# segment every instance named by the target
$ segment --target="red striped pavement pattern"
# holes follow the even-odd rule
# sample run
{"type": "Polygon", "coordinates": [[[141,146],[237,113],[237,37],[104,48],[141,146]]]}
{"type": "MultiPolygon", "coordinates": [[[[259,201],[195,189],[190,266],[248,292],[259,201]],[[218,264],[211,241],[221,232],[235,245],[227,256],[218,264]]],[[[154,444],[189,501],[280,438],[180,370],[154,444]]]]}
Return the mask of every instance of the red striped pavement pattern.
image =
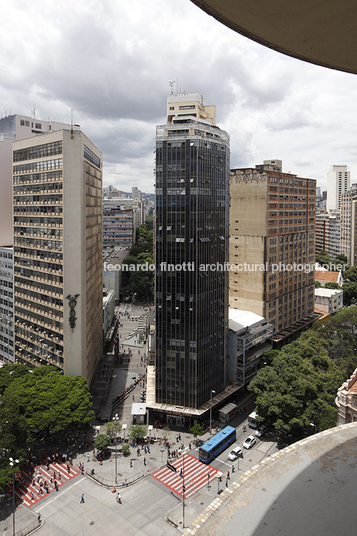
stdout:
{"type": "Polygon", "coordinates": [[[212,466],[203,463],[193,456],[186,453],[183,460],[183,456],[170,463],[178,470],[175,473],[166,466],[151,474],[152,477],[159,482],[164,485],[177,495],[182,497],[183,493],[183,479],[185,486],[185,497],[188,497],[192,495],[201,488],[209,483],[216,478],[222,475],[221,472],[212,466]],[[179,476],[182,469],[183,476],[179,476]],[[183,462],[184,460],[184,470],[183,467],[183,462]]]}
{"type": "MultiPolygon", "coordinates": [[[[36,465],[32,477],[27,471],[21,471],[16,475],[15,486],[15,496],[17,501],[22,503],[29,507],[35,504],[42,499],[52,493],[56,493],[55,490],[54,480],[56,480],[58,487],[59,487],[78,475],[80,472],[72,466],[63,463],[51,462],[48,471],[46,465],[36,465]],[[40,487],[40,481],[46,482],[49,490],[48,494],[44,488],[44,486],[40,487]],[[70,472],[68,474],[68,467],[70,468],[70,472]],[[42,489],[42,494],[40,493],[40,489],[42,489]]],[[[8,491],[12,492],[12,485],[8,485],[8,491]]]]}

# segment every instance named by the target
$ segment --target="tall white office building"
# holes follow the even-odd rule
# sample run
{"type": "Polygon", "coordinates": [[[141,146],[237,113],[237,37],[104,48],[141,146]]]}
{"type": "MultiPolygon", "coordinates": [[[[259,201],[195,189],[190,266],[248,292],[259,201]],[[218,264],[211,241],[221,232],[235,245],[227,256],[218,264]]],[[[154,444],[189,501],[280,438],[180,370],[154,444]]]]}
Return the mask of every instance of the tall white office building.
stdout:
{"type": "MultiPolygon", "coordinates": [[[[70,129],[72,125],[51,121],[44,121],[27,116],[16,114],[0,118],[0,205],[1,222],[0,229],[0,246],[13,246],[12,219],[12,145],[13,141],[28,138],[66,128],[70,129]]],[[[77,130],[79,126],[74,125],[72,129],[77,130]]]]}
{"type": "Polygon", "coordinates": [[[341,209],[341,195],[348,191],[350,188],[350,173],[347,169],[347,165],[332,165],[327,175],[327,201],[326,208],[328,211],[332,210],[341,209]]]}
{"type": "Polygon", "coordinates": [[[102,154],[82,132],[74,130],[59,130],[35,137],[13,142],[14,282],[15,362],[36,366],[52,364],[65,374],[85,377],[90,383],[103,350],[102,251],[102,154]]]}

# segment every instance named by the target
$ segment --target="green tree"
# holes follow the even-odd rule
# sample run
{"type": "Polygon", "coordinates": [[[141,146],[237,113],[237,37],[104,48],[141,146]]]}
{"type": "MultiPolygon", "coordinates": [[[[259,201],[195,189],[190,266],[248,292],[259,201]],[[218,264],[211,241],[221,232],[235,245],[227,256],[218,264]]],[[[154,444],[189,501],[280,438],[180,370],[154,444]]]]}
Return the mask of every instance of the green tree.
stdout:
{"type": "Polygon", "coordinates": [[[315,282],[315,288],[321,288],[322,286],[321,282],[317,280],[315,282]]]}
{"type": "Polygon", "coordinates": [[[355,304],[357,300],[357,282],[347,282],[342,285],[343,295],[343,299],[344,305],[350,306],[351,304],[355,304]]]}
{"type": "Polygon", "coordinates": [[[357,266],[353,266],[344,271],[343,276],[345,282],[357,283],[357,266]]]}
{"type": "Polygon", "coordinates": [[[329,356],[333,361],[342,375],[343,381],[351,375],[357,366],[357,345],[356,341],[357,331],[357,307],[349,307],[338,311],[337,314],[324,321],[323,324],[315,324],[311,331],[316,333],[320,338],[321,343],[326,350],[329,356]]]}
{"type": "Polygon", "coordinates": [[[327,252],[323,251],[321,251],[316,257],[316,261],[320,266],[325,265],[331,266],[330,265],[332,262],[333,264],[333,261],[329,254],[327,252]]]}
{"type": "Polygon", "coordinates": [[[25,417],[29,443],[39,444],[48,439],[60,439],[67,434],[76,430],[80,427],[86,430],[94,417],[94,413],[90,399],[90,393],[85,378],[63,375],[54,367],[37,367],[33,371],[27,367],[25,371],[21,365],[4,365],[0,370],[0,388],[3,392],[3,400],[7,401],[9,397],[17,401],[20,415],[25,417]],[[17,371],[12,367],[20,367],[17,371]]]}
{"type": "Polygon", "coordinates": [[[148,230],[151,231],[153,230],[153,212],[151,208],[150,211],[150,212],[145,223],[148,230]]]}
{"type": "Polygon", "coordinates": [[[344,254],[340,254],[336,256],[334,260],[334,263],[336,266],[340,264],[341,265],[347,265],[347,256],[343,255],[344,254]]]}
{"type": "Polygon", "coordinates": [[[122,448],[122,452],[125,457],[129,456],[130,454],[130,445],[128,443],[124,443],[126,444],[123,444],[122,448]]]}
{"type": "Polygon", "coordinates": [[[325,288],[329,289],[333,289],[342,290],[340,286],[339,287],[338,283],[334,282],[327,282],[326,281],[324,289],[325,288]]]}
{"type": "Polygon", "coordinates": [[[27,432],[26,419],[20,414],[17,400],[10,396],[4,399],[0,395],[0,489],[11,481],[12,475],[12,469],[9,465],[9,458],[17,459],[21,462],[25,458],[27,447],[27,432]]]}
{"type": "Polygon", "coordinates": [[[330,358],[323,342],[315,332],[310,330],[304,334],[296,341],[284,347],[272,360],[272,364],[261,369],[248,386],[256,395],[256,411],[263,420],[284,435],[292,435],[296,438],[303,436],[306,428],[310,427],[310,422],[314,422],[320,431],[336,425],[336,410],[333,406],[333,401],[339,386],[342,382],[343,376],[330,358]]]}
{"type": "Polygon", "coordinates": [[[129,437],[130,441],[138,442],[138,441],[143,439],[145,438],[147,434],[147,430],[146,426],[140,425],[132,425],[129,431],[129,437]]]}
{"type": "MultiPolygon", "coordinates": [[[[123,270],[122,277],[122,290],[124,297],[131,298],[136,294],[140,300],[151,300],[153,297],[153,291],[154,271],[149,270],[137,270],[129,271],[123,270]]],[[[153,264],[153,231],[149,229],[151,221],[151,229],[152,227],[152,219],[138,228],[136,232],[136,241],[130,250],[130,255],[123,262],[123,264],[142,265],[149,265],[153,264]]]]}
{"type": "Polygon", "coordinates": [[[116,438],[122,427],[121,423],[115,420],[113,421],[107,422],[105,425],[105,430],[107,435],[110,437],[111,441],[116,438]]]}
{"type": "Polygon", "coordinates": [[[200,424],[195,424],[190,428],[190,432],[194,435],[194,439],[195,441],[197,440],[197,436],[199,436],[203,435],[204,431],[204,430],[200,424]]]}
{"type": "Polygon", "coordinates": [[[103,451],[108,448],[111,443],[111,439],[110,438],[107,434],[101,433],[96,436],[93,443],[94,447],[100,451],[103,451]]]}

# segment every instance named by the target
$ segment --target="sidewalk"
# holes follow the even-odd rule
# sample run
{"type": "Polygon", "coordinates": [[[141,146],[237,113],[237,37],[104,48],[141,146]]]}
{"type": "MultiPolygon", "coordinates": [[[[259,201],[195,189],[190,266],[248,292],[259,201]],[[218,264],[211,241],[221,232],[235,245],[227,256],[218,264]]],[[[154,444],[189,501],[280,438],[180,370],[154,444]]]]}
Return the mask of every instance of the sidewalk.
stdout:
{"type": "MultiPolygon", "coordinates": [[[[112,419],[112,407],[113,401],[117,396],[121,394],[135,382],[139,375],[146,373],[147,344],[139,342],[138,329],[139,320],[131,320],[136,316],[143,316],[147,315],[146,308],[138,306],[127,306],[121,305],[118,309],[120,317],[120,327],[118,328],[119,342],[119,354],[121,361],[115,359],[114,350],[109,353],[104,355],[92,388],[93,400],[93,407],[97,415],[97,426],[112,419]],[[124,311],[128,311],[126,315],[124,311]]],[[[142,388],[138,384],[131,393],[131,397],[127,398],[122,406],[115,411],[119,418],[120,424],[127,424],[128,428],[132,425],[131,408],[132,402],[139,402],[142,388]]]]}

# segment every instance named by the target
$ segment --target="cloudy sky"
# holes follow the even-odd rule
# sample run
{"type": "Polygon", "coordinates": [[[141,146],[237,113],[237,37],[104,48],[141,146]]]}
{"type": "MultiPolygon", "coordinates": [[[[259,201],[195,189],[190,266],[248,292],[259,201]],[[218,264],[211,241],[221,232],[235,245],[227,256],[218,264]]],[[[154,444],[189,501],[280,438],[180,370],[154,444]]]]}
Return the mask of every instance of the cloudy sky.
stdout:
{"type": "Polygon", "coordinates": [[[217,125],[229,132],[231,139],[231,167],[253,166],[267,159],[283,159],[283,170],[303,176],[317,179],[320,186],[326,187],[326,176],[331,164],[346,164],[351,171],[352,181],[357,182],[356,114],[357,92],[357,77],[301,62],[265,48],[228,29],[187,0],[10,0],[0,20],[0,113],[30,115],[35,106],[37,118],[70,122],[72,108],[75,123],[79,123],[85,134],[102,150],[104,157],[104,182],[126,191],[135,185],[145,192],[154,192],[154,166],[155,126],[165,122],[167,96],[170,92],[169,81],[175,80],[174,91],[196,91],[203,95],[205,104],[216,104],[217,125]]]}

